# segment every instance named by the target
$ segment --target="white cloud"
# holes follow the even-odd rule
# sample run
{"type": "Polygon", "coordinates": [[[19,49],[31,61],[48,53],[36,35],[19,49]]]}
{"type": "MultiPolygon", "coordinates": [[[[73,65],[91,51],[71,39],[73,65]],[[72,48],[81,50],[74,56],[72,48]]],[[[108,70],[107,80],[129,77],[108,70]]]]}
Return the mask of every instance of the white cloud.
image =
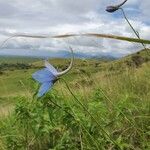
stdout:
{"type": "MultiPolygon", "coordinates": [[[[0,0],[0,42],[1,42],[12,34],[15,33],[43,34],[56,34],[71,33],[75,32],[80,33],[86,32],[107,33],[128,36],[134,36],[134,35],[128,25],[122,17],[120,12],[115,12],[115,14],[110,14],[104,11],[107,5],[116,4],[120,3],[123,0],[75,0],[27,0],[0,0]]],[[[125,42],[119,42],[114,40],[98,39],[87,38],[79,37],[78,39],[58,40],[60,41],[52,40],[19,39],[19,38],[8,41],[4,48],[13,48],[17,49],[19,48],[30,49],[37,48],[41,50],[55,49],[56,48],[65,49],[68,44],[72,45],[79,51],[90,52],[94,53],[99,51],[117,55],[122,55],[130,53],[138,49],[142,48],[140,44],[133,44],[125,42]]],[[[150,27],[148,19],[150,17],[149,12],[150,1],[146,0],[129,0],[124,7],[132,23],[143,38],[150,38],[150,27]]]]}

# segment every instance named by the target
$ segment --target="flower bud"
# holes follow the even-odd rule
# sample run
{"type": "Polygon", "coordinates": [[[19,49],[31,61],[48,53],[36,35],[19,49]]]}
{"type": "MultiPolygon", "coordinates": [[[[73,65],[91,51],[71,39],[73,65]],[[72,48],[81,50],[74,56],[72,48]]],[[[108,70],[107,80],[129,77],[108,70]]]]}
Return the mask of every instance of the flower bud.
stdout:
{"type": "Polygon", "coordinates": [[[118,10],[120,8],[113,6],[108,6],[106,9],[106,11],[112,13],[118,10]]]}
{"type": "Polygon", "coordinates": [[[116,11],[123,5],[128,1],[126,0],[123,1],[123,2],[117,5],[111,6],[107,6],[106,11],[112,13],[116,11]]]}

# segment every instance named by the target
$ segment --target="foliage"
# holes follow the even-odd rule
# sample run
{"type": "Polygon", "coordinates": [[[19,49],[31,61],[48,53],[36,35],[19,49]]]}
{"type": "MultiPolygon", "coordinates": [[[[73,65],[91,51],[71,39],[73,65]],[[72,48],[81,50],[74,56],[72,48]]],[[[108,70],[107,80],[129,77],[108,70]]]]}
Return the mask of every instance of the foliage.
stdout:
{"type": "MultiPolygon", "coordinates": [[[[37,88],[37,84],[30,79],[30,74],[34,71],[29,69],[28,75],[21,77],[24,78],[28,78],[30,84],[28,84],[22,80],[23,84],[17,85],[22,88],[25,95],[21,97],[21,93],[8,98],[4,97],[1,99],[1,103],[5,108],[11,102],[14,107],[11,111],[11,113],[4,116],[0,114],[0,149],[8,150],[22,150],[26,149],[35,150],[52,150],[83,149],[87,150],[104,149],[119,149],[112,143],[112,139],[122,150],[131,149],[149,149],[148,141],[149,137],[149,107],[148,103],[150,94],[150,79],[149,64],[148,62],[143,64],[138,68],[127,68],[119,72],[114,70],[110,71],[109,68],[102,70],[101,66],[95,66],[95,61],[88,66],[89,69],[85,69],[86,66],[81,67],[80,63],[72,72],[65,77],[69,83],[71,90],[74,91],[75,96],[83,103],[86,108],[98,122],[104,130],[109,134],[110,138],[109,138],[102,132],[100,127],[96,123],[80,105],[76,103],[74,98],[68,91],[63,81],[58,82],[55,88],[41,99],[37,99],[36,97],[32,97],[33,93],[33,89],[37,88]],[[72,80],[72,76],[76,76],[77,80],[72,80]],[[77,70],[83,68],[84,71],[77,70]],[[97,72],[94,71],[96,68],[97,72]]],[[[10,73],[12,79],[13,72],[16,77],[17,70],[10,73]]],[[[21,76],[21,71],[19,71],[17,75],[21,76]]],[[[118,70],[122,64],[121,61],[118,70]]]]}

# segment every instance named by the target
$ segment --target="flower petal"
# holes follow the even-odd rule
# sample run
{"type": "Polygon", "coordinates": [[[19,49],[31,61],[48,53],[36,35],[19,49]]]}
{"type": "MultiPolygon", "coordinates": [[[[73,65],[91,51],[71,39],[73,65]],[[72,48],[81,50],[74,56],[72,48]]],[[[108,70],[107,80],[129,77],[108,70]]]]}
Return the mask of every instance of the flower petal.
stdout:
{"type": "Polygon", "coordinates": [[[48,92],[49,89],[53,86],[53,82],[46,82],[42,84],[40,88],[38,93],[38,97],[42,97],[46,92],[48,92]]]}
{"type": "Polygon", "coordinates": [[[36,72],[32,75],[33,79],[34,79],[39,82],[41,83],[51,81],[56,79],[56,75],[55,77],[47,68],[40,70],[36,72]]]}
{"type": "Polygon", "coordinates": [[[58,72],[46,59],[45,62],[45,67],[51,72],[53,73],[51,74],[57,75],[58,73],[58,72]]]}

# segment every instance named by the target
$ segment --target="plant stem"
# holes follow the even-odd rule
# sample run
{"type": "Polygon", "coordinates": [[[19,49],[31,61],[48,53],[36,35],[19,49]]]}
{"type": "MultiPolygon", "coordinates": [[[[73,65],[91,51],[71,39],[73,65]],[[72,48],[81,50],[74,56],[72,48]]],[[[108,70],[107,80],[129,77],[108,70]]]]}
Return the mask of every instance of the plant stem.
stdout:
{"type": "MultiPolygon", "coordinates": [[[[54,105],[61,109],[65,112],[70,115],[75,119],[73,120],[78,120],[75,118],[76,116],[73,110],[71,109],[73,114],[75,115],[72,115],[71,113],[66,110],[61,106],[55,102],[51,100],[50,100],[54,105]]],[[[81,124],[80,124],[85,131],[86,132],[88,133],[86,134],[88,134],[93,142],[94,142],[97,149],[98,150],[100,150],[97,143],[94,138],[93,138],[89,132],[90,131],[87,131],[87,129],[81,124]]],[[[80,122],[79,121],[79,123],[80,123],[80,122]]]]}
{"type": "Polygon", "coordinates": [[[99,127],[103,133],[102,133],[105,138],[105,135],[110,139],[112,143],[118,147],[120,150],[121,148],[119,146],[110,136],[103,128],[99,123],[93,116],[89,111],[82,103],[74,94],[71,90],[66,81],[62,78],[61,78],[64,82],[65,83],[67,88],[72,96],[73,96],[77,103],[79,103],[82,107],[89,115],[95,122],[99,127]]]}
{"type": "MultiPolygon", "coordinates": [[[[122,9],[124,8],[118,8],[121,10],[124,17],[127,22],[135,34],[140,41],[141,39],[139,33],[136,31],[128,19],[126,15],[124,10],[122,9]]],[[[148,55],[150,55],[147,48],[146,47],[144,43],[141,43],[144,49],[147,51],[148,55]]]]}

